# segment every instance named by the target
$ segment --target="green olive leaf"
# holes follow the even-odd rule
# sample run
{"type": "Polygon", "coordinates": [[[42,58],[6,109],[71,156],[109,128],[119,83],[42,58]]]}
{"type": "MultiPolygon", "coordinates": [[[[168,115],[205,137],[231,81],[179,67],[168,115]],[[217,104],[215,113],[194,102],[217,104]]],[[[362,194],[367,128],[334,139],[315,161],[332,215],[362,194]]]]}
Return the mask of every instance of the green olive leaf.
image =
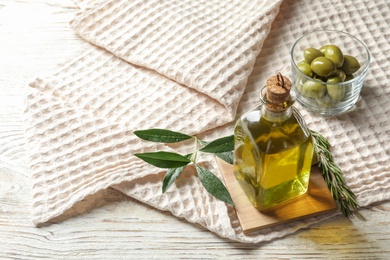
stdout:
{"type": "Polygon", "coordinates": [[[223,137],[215,140],[209,143],[204,147],[201,149],[200,150],[200,151],[210,153],[221,153],[230,151],[234,150],[234,135],[230,135],[232,136],[223,137]]]}
{"type": "Polygon", "coordinates": [[[201,140],[198,141],[204,146],[206,146],[209,142],[201,140]]]}
{"type": "Polygon", "coordinates": [[[204,168],[197,165],[196,164],[196,168],[198,175],[198,176],[201,182],[207,191],[216,198],[233,206],[234,206],[233,200],[232,199],[228,191],[222,182],[211,172],[204,168]]]}
{"type": "Polygon", "coordinates": [[[215,155],[225,161],[230,164],[233,164],[233,159],[234,161],[233,157],[234,159],[233,151],[229,151],[227,152],[219,153],[215,153],[215,155]]]}
{"type": "Polygon", "coordinates": [[[191,160],[187,158],[186,157],[176,153],[167,152],[163,151],[158,151],[160,152],[152,152],[133,154],[137,157],[143,160],[148,163],[160,168],[176,168],[184,166],[191,162],[191,160]]]}
{"type": "Polygon", "coordinates": [[[188,135],[173,131],[164,129],[159,129],[155,128],[157,129],[140,130],[134,131],[134,134],[138,137],[144,140],[156,142],[169,143],[181,142],[182,141],[193,138],[193,137],[188,135]]]}
{"type": "Polygon", "coordinates": [[[162,193],[165,193],[166,191],[175,181],[181,174],[184,171],[185,167],[184,165],[183,167],[173,168],[169,169],[165,175],[163,180],[162,189],[162,193]]]}

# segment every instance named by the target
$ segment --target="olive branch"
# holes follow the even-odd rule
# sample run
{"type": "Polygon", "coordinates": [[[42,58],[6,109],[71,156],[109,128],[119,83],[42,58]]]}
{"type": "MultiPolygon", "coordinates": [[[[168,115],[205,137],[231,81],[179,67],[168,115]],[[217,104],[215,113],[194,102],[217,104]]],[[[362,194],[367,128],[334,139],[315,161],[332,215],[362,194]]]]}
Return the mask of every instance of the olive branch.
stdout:
{"type": "Polygon", "coordinates": [[[210,153],[214,154],[230,164],[233,163],[234,137],[233,135],[220,138],[211,142],[207,142],[200,140],[196,137],[164,129],[137,130],[133,133],[140,138],[147,141],[167,143],[173,143],[180,142],[185,140],[194,139],[195,146],[195,150],[192,154],[183,155],[176,153],[161,151],[134,154],[139,158],[150,164],[160,168],[167,168],[168,170],[164,177],[162,187],[162,192],[165,193],[167,189],[171,186],[184,170],[188,164],[192,164],[195,166],[199,179],[206,190],[212,195],[218,199],[231,205],[234,205],[233,201],[228,191],[222,182],[213,173],[197,164],[197,156],[199,152],[210,153]]]}
{"type": "MultiPolygon", "coordinates": [[[[232,165],[233,163],[234,137],[233,135],[220,138],[210,142],[199,140],[196,136],[192,136],[177,132],[164,129],[135,130],[134,134],[143,140],[164,143],[176,143],[191,139],[194,139],[195,149],[193,153],[185,155],[164,151],[140,153],[134,155],[150,164],[160,168],[168,169],[164,177],[162,187],[162,192],[165,193],[168,189],[182,173],[187,165],[192,164],[194,165],[201,183],[208,192],[216,198],[222,201],[234,206],[234,204],[229,192],[222,182],[213,173],[197,164],[197,156],[199,152],[210,153],[214,154],[218,157],[232,165]]],[[[353,215],[353,211],[359,207],[354,194],[346,185],[342,170],[335,164],[330,151],[331,146],[327,139],[315,131],[311,131],[314,141],[314,150],[319,161],[318,165],[325,181],[332,196],[337,203],[344,216],[348,217],[353,215]]]]}

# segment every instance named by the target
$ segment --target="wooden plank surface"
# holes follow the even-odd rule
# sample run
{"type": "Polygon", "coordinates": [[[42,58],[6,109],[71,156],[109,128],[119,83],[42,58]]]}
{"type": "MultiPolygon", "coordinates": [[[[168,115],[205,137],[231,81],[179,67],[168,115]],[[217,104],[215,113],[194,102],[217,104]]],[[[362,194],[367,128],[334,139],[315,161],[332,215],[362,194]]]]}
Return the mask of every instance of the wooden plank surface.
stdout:
{"type": "Polygon", "coordinates": [[[39,228],[33,226],[30,219],[30,182],[27,170],[23,136],[22,112],[23,96],[26,84],[37,75],[48,72],[57,64],[67,59],[81,46],[82,42],[69,27],[68,22],[78,9],[71,0],[0,0],[0,242],[0,259],[227,259],[307,259],[318,258],[335,259],[342,258],[365,259],[389,259],[390,251],[390,203],[383,203],[360,211],[365,220],[356,219],[350,220],[340,216],[298,232],[285,238],[257,245],[237,243],[221,238],[201,227],[176,218],[169,213],[161,212],[124,196],[119,192],[109,189],[101,192],[80,203],[60,219],[50,225],[39,228]]]}

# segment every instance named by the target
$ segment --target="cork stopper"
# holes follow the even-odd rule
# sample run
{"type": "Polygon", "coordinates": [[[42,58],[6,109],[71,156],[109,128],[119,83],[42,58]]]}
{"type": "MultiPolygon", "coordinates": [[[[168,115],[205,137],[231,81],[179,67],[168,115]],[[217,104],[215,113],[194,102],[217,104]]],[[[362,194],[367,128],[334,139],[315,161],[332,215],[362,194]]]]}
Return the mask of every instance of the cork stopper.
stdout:
{"type": "Polygon", "coordinates": [[[272,103],[277,104],[281,104],[289,100],[290,93],[291,87],[292,86],[291,81],[280,73],[278,73],[278,74],[269,78],[266,83],[267,93],[267,99],[272,103]]]}

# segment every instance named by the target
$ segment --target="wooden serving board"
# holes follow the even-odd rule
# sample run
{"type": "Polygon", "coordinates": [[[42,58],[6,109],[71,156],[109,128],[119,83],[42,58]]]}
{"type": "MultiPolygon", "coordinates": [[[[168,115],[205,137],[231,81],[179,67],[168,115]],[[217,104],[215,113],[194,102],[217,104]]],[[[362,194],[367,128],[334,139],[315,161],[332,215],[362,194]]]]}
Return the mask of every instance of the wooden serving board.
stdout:
{"type": "Polygon", "coordinates": [[[252,205],[233,174],[233,166],[218,158],[217,157],[218,164],[227,187],[232,197],[235,207],[236,212],[244,233],[249,233],[256,230],[283,224],[290,221],[310,216],[313,216],[337,210],[337,204],[333,199],[327,186],[317,166],[313,166],[312,168],[308,191],[306,194],[285,204],[265,213],[260,212],[252,205]]]}

